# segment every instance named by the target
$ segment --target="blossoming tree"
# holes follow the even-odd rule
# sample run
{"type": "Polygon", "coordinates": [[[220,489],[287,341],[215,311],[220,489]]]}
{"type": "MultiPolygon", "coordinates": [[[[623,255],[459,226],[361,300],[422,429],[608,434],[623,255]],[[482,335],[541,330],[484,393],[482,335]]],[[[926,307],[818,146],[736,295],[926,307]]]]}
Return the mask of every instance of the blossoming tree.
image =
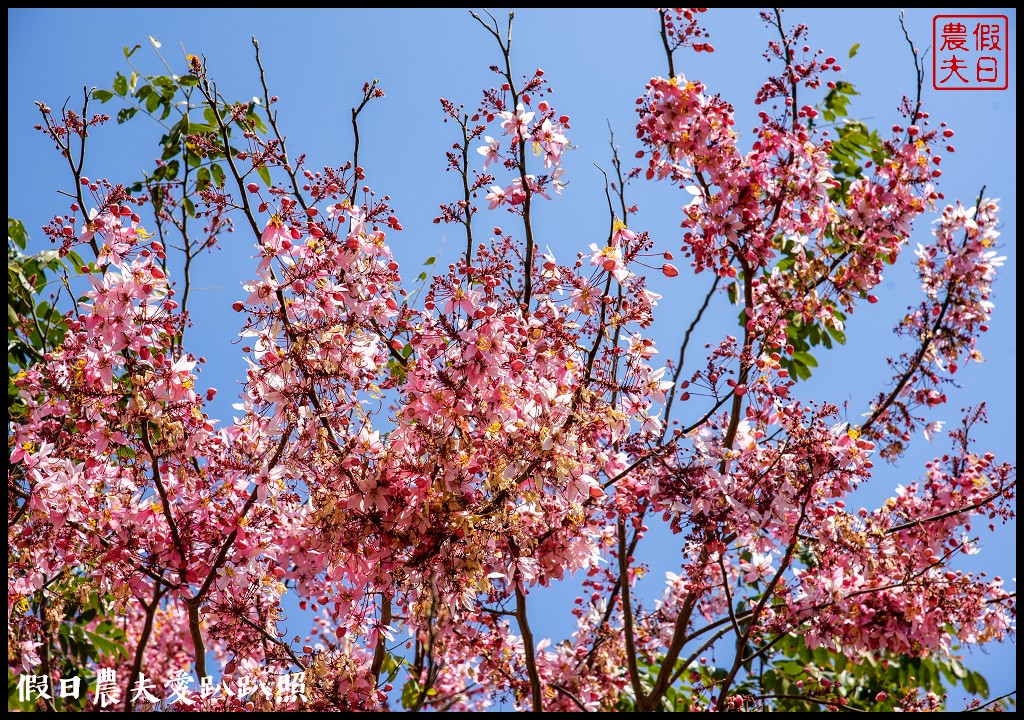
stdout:
{"type": "Polygon", "coordinates": [[[1016,596],[994,580],[957,567],[956,557],[976,550],[971,523],[1012,519],[1016,468],[973,448],[970,433],[985,409],[967,409],[946,453],[877,507],[855,508],[857,488],[904,452],[914,433],[939,434],[933,412],[957,368],[979,357],[975,344],[993,309],[989,291],[997,268],[997,204],[985,196],[948,204],[938,191],[940,147],[953,131],[929,121],[918,88],[889,133],[839,122],[853,87],[832,78],[837,60],[805,45],[806,29],[766,13],[774,71],[757,94],[759,124],[751,141],[736,133],[733,106],[675,66],[681,52],[714,52],[693,8],[658,12],[667,67],[638,90],[635,169],[613,150],[605,193],[593,206],[608,215],[608,233],[566,260],[546,249],[533,211],[566,191],[572,121],[556,109],[543,71],[520,77],[513,71],[511,22],[473,15],[497,43],[496,82],[472,108],[441,100],[455,142],[445,156],[459,188],[434,221],[460,228],[465,245],[447,268],[409,283],[389,249],[402,209],[369,185],[359,155],[360,118],[385,93],[369,81],[351,112],[354,153],[339,166],[314,168],[286,144],[254,40],[261,95],[242,104],[225,97],[201,56],[160,76],[134,71],[86,95],[81,112],[40,106],[40,129],[68,162],[71,203],[43,229],[60,252],[29,258],[21,225],[9,222],[9,286],[22,288],[9,312],[9,337],[19,350],[9,391],[9,689],[24,707],[142,709],[165,701],[171,709],[473,710],[502,701],[530,710],[938,708],[938,679],[911,677],[908,667],[974,679],[952,655],[952,645],[998,641],[1012,632],[1016,596]],[[792,388],[818,364],[811,350],[845,342],[844,326],[903,252],[916,219],[937,216],[933,241],[912,251],[924,297],[897,327],[904,349],[858,422],[845,422],[833,399],[805,403],[792,388]],[[235,304],[247,361],[237,418],[221,426],[207,415],[215,390],[201,388],[187,330],[198,321],[189,272],[230,231],[249,236],[257,249],[249,280],[235,304]],[[164,120],[160,161],[140,182],[90,178],[85,163],[87,139],[110,119],[95,106],[121,100],[120,123],[141,112],[164,120]],[[679,276],[688,264],[711,285],[674,360],[659,364],[649,330],[671,302],[649,289],[645,272],[679,276]],[[629,191],[650,181],[680,188],[679,234],[655,238],[640,228],[629,191]],[[683,559],[654,598],[641,594],[638,552],[662,517],[683,559]],[[553,646],[531,632],[546,586],[584,578],[565,636],[553,646]],[[710,302],[733,301],[740,319],[696,362],[690,336],[710,302]],[[70,274],[63,314],[35,300],[46,272],[70,274]],[[308,633],[286,632],[285,615],[300,611],[312,620],[308,633]],[[91,689],[78,697],[57,692],[73,677],[91,689]]]}

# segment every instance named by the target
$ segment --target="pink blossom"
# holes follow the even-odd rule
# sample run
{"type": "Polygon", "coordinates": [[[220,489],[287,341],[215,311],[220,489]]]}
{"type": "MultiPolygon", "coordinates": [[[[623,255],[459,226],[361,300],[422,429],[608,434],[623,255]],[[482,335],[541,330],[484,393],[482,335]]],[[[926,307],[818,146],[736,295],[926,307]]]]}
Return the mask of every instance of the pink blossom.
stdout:
{"type": "Polygon", "coordinates": [[[534,112],[526,112],[522,103],[518,103],[515,113],[508,111],[502,111],[499,115],[503,118],[502,127],[508,135],[512,135],[516,139],[526,139],[528,135],[527,125],[531,122],[535,114],[534,112]]]}
{"type": "Polygon", "coordinates": [[[500,142],[489,136],[485,136],[484,140],[487,144],[477,148],[477,152],[485,157],[484,169],[486,169],[491,163],[493,161],[499,157],[500,142]]]}

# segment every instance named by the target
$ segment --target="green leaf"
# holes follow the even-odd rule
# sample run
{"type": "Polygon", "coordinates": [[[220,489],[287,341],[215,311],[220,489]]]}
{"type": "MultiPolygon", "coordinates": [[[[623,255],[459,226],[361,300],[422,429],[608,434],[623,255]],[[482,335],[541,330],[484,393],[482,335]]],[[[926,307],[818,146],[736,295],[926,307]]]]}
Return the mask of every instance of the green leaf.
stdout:
{"type": "Polygon", "coordinates": [[[811,374],[807,367],[801,363],[795,360],[791,362],[790,367],[791,372],[801,380],[806,380],[810,378],[811,374]]]}
{"type": "Polygon", "coordinates": [[[428,266],[432,265],[436,262],[436,258],[435,256],[431,256],[424,262],[424,266],[428,266]]]}
{"type": "Polygon", "coordinates": [[[118,113],[116,117],[118,124],[122,124],[130,119],[137,113],[138,109],[134,107],[130,107],[126,108],[122,108],[118,113]]]}
{"type": "Polygon", "coordinates": [[[978,688],[973,673],[967,673],[962,680],[962,683],[965,691],[973,695],[978,693],[978,688]]]}
{"type": "Polygon", "coordinates": [[[9,240],[12,240],[21,250],[25,250],[28,240],[28,236],[23,223],[19,220],[8,217],[8,228],[9,240]]]}
{"type": "Polygon", "coordinates": [[[101,103],[105,103],[113,97],[113,93],[107,90],[93,89],[92,94],[93,98],[100,101],[101,103]]]}
{"type": "Polygon", "coordinates": [[[185,198],[183,202],[184,207],[189,216],[194,217],[196,212],[194,204],[189,198],[185,198]]]}
{"type": "Polygon", "coordinates": [[[129,89],[133,92],[135,91],[139,77],[138,71],[133,71],[131,74],[128,85],[129,89]]]}
{"type": "Polygon", "coordinates": [[[98,650],[100,654],[107,655],[115,655],[117,650],[115,644],[109,640],[97,634],[90,631],[85,631],[87,636],[91,641],[93,646],[98,650]]]}
{"type": "Polygon", "coordinates": [[[128,90],[128,84],[127,79],[118,72],[113,83],[113,88],[116,93],[124,98],[128,90]]]}
{"type": "Polygon", "coordinates": [[[819,362],[809,353],[805,351],[798,351],[793,354],[794,361],[797,361],[808,367],[817,367],[819,362]]]}
{"type": "Polygon", "coordinates": [[[199,134],[216,132],[216,128],[213,126],[208,124],[191,122],[187,130],[187,134],[199,134]]]}
{"type": "Polygon", "coordinates": [[[401,704],[404,709],[412,709],[419,698],[420,692],[419,683],[414,679],[410,679],[403,687],[401,695],[401,704]]]}
{"type": "Polygon", "coordinates": [[[214,183],[219,187],[224,187],[225,181],[225,173],[219,164],[213,163],[210,168],[214,183]]]}
{"type": "Polygon", "coordinates": [[[126,58],[130,58],[134,52],[138,50],[142,46],[139,44],[134,45],[130,50],[128,46],[124,46],[124,54],[126,58]]]}
{"type": "Polygon", "coordinates": [[[157,110],[161,103],[161,99],[159,95],[155,93],[150,93],[146,99],[146,108],[148,112],[153,113],[157,110]]]}
{"type": "Polygon", "coordinates": [[[974,678],[977,694],[984,698],[989,698],[990,690],[986,680],[980,673],[974,672],[970,673],[974,678]]]}
{"type": "Polygon", "coordinates": [[[268,167],[262,166],[257,169],[257,171],[260,177],[267,186],[270,187],[272,183],[271,177],[268,167]]]}
{"type": "Polygon", "coordinates": [[[861,43],[856,43],[850,48],[848,57],[852,59],[857,53],[861,43]]]}
{"type": "Polygon", "coordinates": [[[200,191],[208,189],[211,183],[211,174],[208,168],[202,167],[198,170],[196,178],[197,187],[200,191]]]}
{"type": "Polygon", "coordinates": [[[97,613],[96,609],[90,608],[84,612],[80,615],[78,621],[83,624],[88,624],[96,617],[97,613]]]}
{"type": "Polygon", "coordinates": [[[179,77],[178,82],[182,87],[189,87],[196,86],[199,82],[197,77],[190,75],[187,75],[179,77]]]}

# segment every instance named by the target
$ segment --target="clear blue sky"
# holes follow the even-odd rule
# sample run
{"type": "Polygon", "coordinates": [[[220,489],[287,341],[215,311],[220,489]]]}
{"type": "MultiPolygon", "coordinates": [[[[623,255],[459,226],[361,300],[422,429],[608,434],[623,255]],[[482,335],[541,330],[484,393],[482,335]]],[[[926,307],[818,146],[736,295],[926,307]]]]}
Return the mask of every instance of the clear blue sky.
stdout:
{"type": "MultiPolygon", "coordinates": [[[[453,260],[461,243],[457,232],[431,223],[439,203],[457,199],[457,177],[445,173],[443,151],[455,140],[454,128],[441,122],[439,96],[473,107],[494,77],[486,68],[499,60],[493,40],[463,10],[186,10],[8,10],[8,215],[22,219],[39,248],[42,224],[68,205],[54,190],[68,187],[67,167],[33,126],[38,120],[33,100],[80,108],[83,86],[109,87],[116,70],[126,71],[122,47],[143,44],[133,59],[152,72],[161,72],[147,42],[150,34],[161,41],[166,58],[180,58],[179,40],[188,52],[207,56],[210,72],[225,95],[243,100],[260,93],[249,36],[260,39],[271,91],[281,97],[280,120],[293,154],[307,152],[311,167],[343,164],[351,152],[349,111],[363,82],[378,77],[389,97],[368,109],[362,127],[361,161],[375,190],[391,196],[406,231],[390,238],[405,277],[413,278],[428,255],[453,260]]],[[[551,105],[572,118],[571,142],[579,147],[564,160],[569,186],[564,196],[535,210],[540,242],[564,261],[606,235],[602,178],[593,163],[608,167],[608,123],[628,159],[634,151],[635,100],[651,76],[666,73],[653,10],[521,10],[516,13],[512,57],[517,74],[543,67],[555,90],[551,105]]],[[[965,13],[1009,14],[1010,86],[1007,91],[943,92],[932,90],[929,54],[923,104],[934,120],[946,120],[955,130],[956,154],[944,153],[942,188],[948,198],[972,201],[983,183],[989,196],[1001,198],[1006,265],[994,288],[995,316],[979,346],[988,362],[969,365],[957,374],[962,387],[934,417],[956,423],[958,408],[987,400],[991,424],[979,434],[979,447],[993,450],[1001,460],[1015,460],[1016,360],[1016,11],[964,9],[965,13]]],[[[850,114],[883,131],[898,120],[895,108],[903,94],[912,92],[912,69],[895,10],[790,10],[783,18],[811,26],[810,44],[838,57],[845,68],[842,77],[859,88],[850,114]],[[859,55],[848,61],[847,50],[860,42],[859,55]]],[[[854,420],[889,375],[884,358],[904,350],[890,328],[918,298],[909,251],[879,289],[880,304],[861,307],[848,326],[849,345],[822,355],[816,377],[797,388],[801,396],[848,403],[854,420]]],[[[245,296],[238,285],[253,274],[252,241],[241,231],[222,240],[222,249],[201,262],[193,280],[195,326],[185,344],[195,353],[215,360],[205,367],[204,382],[221,390],[211,414],[229,421],[243,369],[238,346],[229,345],[240,325],[229,305],[245,296]]],[[[753,11],[710,11],[705,18],[716,53],[684,56],[676,66],[737,106],[737,130],[748,137],[755,120],[752,99],[767,70],[762,53],[771,35],[753,11]]],[[[109,125],[91,137],[86,174],[128,184],[153,165],[159,128],[138,117],[127,131],[109,125]]],[[[672,357],[708,283],[683,267],[678,279],[655,278],[654,289],[665,296],[654,334],[664,358],[672,357]]],[[[651,231],[659,249],[679,250],[678,207],[687,200],[668,188],[644,184],[630,192],[642,211],[633,226],[651,231]]],[[[880,464],[871,491],[877,497],[919,476],[924,461],[945,448],[916,438],[913,451],[895,467],[880,464]]],[[[985,673],[996,693],[1015,688],[1015,647],[1010,645],[968,657],[968,664],[985,673]]],[[[980,559],[986,569],[1017,585],[1014,524],[987,540],[980,559]]],[[[722,299],[701,327],[701,342],[714,342],[734,330],[735,310],[722,299]]],[[[921,50],[931,45],[933,11],[910,10],[906,24],[921,50]]],[[[647,558],[654,568],[643,594],[650,598],[661,590],[656,580],[675,565],[673,555],[647,558]]],[[[567,627],[538,612],[534,635],[559,639],[567,627]]],[[[509,224],[504,214],[484,214],[480,225],[509,224]]],[[[927,240],[927,216],[910,244],[927,240]]],[[[568,607],[565,592],[550,599],[553,606],[568,607]]]]}

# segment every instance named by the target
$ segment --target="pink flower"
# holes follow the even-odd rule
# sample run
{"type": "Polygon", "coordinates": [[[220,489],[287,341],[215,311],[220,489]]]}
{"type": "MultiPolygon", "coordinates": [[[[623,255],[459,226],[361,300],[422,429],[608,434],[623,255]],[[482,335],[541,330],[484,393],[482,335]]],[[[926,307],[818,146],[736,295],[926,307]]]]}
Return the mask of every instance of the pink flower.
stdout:
{"type": "Polygon", "coordinates": [[[923,430],[923,434],[926,440],[930,442],[935,434],[941,431],[941,429],[945,423],[942,421],[933,421],[925,426],[923,430]]]}
{"type": "Polygon", "coordinates": [[[81,242],[88,242],[94,238],[96,232],[106,232],[107,218],[102,215],[96,208],[92,208],[89,212],[89,221],[84,225],[80,235],[81,242]]]}
{"type": "Polygon", "coordinates": [[[599,266],[614,276],[619,283],[623,282],[632,274],[625,268],[620,249],[617,245],[610,245],[600,248],[594,243],[591,243],[589,247],[593,252],[590,259],[592,265],[599,266]]]}
{"type": "Polygon", "coordinates": [[[445,313],[452,313],[460,310],[472,314],[476,308],[476,302],[480,297],[480,293],[472,290],[466,291],[459,284],[445,305],[444,310],[445,313]]]}
{"type": "Polygon", "coordinates": [[[498,186],[491,186],[491,191],[487,194],[486,198],[489,202],[489,209],[495,209],[505,202],[506,202],[506,191],[498,186]]]}
{"type": "Polygon", "coordinates": [[[561,195],[566,185],[561,179],[561,178],[565,171],[561,166],[553,170],[550,177],[550,181],[551,187],[555,189],[556,194],[561,195]]]}
{"type": "Polygon", "coordinates": [[[484,139],[487,144],[477,148],[477,152],[485,157],[484,170],[491,164],[491,162],[497,159],[500,145],[498,141],[489,136],[485,136],[484,139]]]}
{"type": "Polygon", "coordinates": [[[326,208],[329,220],[343,222],[346,218],[345,213],[350,207],[349,203],[347,202],[331,204],[326,208]]]}
{"type": "Polygon", "coordinates": [[[654,401],[662,404],[666,402],[666,391],[673,386],[674,382],[661,379],[667,370],[663,367],[655,371],[648,370],[646,377],[642,381],[643,387],[654,401]]]}
{"type": "Polygon", "coordinates": [[[267,249],[276,254],[282,251],[286,251],[292,247],[292,233],[283,220],[279,215],[274,214],[269,221],[261,236],[261,244],[267,249]]]}
{"type": "Polygon", "coordinates": [[[545,119],[539,127],[535,128],[533,137],[537,147],[544,152],[544,166],[550,168],[560,163],[562,151],[568,142],[561,130],[561,126],[553,123],[549,119],[545,119]]]}
{"type": "Polygon", "coordinates": [[[517,105],[515,114],[509,111],[501,111],[500,116],[504,119],[502,126],[506,133],[518,139],[526,139],[528,134],[526,129],[527,125],[533,118],[535,114],[534,112],[526,112],[522,103],[517,105]]]}
{"type": "Polygon", "coordinates": [[[766,577],[775,571],[771,563],[772,557],[770,553],[764,554],[755,551],[751,553],[751,560],[741,560],[741,569],[745,572],[744,581],[750,583],[766,577]]]}
{"type": "Polygon", "coordinates": [[[114,266],[120,268],[125,255],[130,251],[131,247],[127,242],[119,241],[106,242],[101,246],[99,255],[96,262],[97,266],[102,267],[109,263],[114,266]]]}
{"type": "Polygon", "coordinates": [[[571,306],[572,310],[583,313],[585,315],[591,315],[597,312],[602,295],[602,292],[591,284],[586,278],[580,278],[578,287],[573,290],[570,294],[571,306]]]}
{"type": "Polygon", "coordinates": [[[612,244],[619,245],[624,242],[631,242],[637,238],[637,234],[627,228],[625,224],[616,217],[613,224],[612,244]]]}

